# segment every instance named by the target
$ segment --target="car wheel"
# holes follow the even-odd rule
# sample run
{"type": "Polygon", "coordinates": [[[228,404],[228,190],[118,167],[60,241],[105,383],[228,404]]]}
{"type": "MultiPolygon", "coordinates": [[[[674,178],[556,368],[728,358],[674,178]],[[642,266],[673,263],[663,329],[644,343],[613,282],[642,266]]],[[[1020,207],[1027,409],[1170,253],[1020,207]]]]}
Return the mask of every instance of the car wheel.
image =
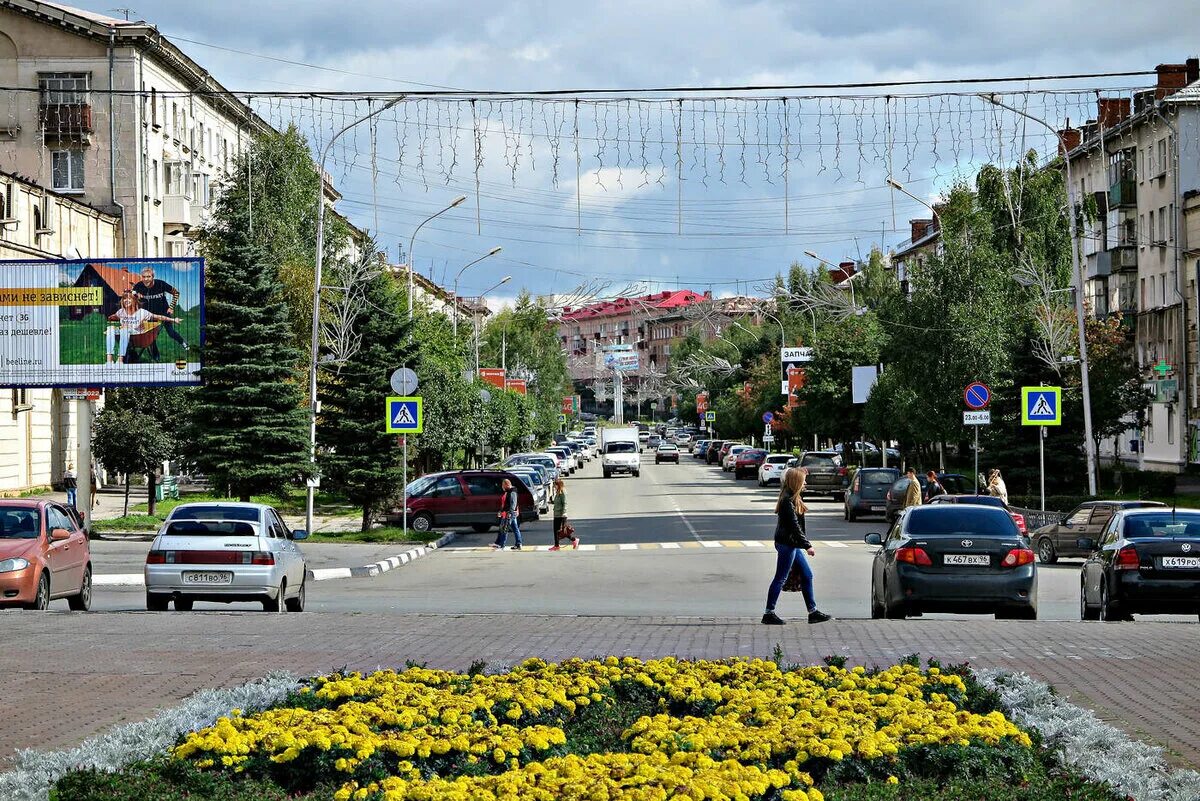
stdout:
{"type": "Polygon", "coordinates": [[[855,522],[857,519],[857,514],[852,508],[846,507],[846,520],[849,522],[855,522]]]}
{"type": "Polygon", "coordinates": [[[1106,580],[1102,578],[1100,588],[1100,616],[1103,621],[1110,622],[1120,621],[1124,619],[1118,603],[1115,602],[1110,599],[1106,580]]]}
{"type": "Polygon", "coordinates": [[[603,478],[607,479],[611,477],[611,475],[610,471],[605,470],[604,472],[603,470],[603,478]]]}
{"type": "Polygon", "coordinates": [[[479,523],[471,524],[472,530],[477,533],[486,533],[492,528],[492,524],[479,523]]]}
{"type": "Polygon", "coordinates": [[[633,471],[633,473],[632,474],[634,478],[639,478],[640,476],[640,471],[633,471]]]}
{"type": "Polygon", "coordinates": [[[167,611],[169,603],[169,596],[162,594],[146,592],[146,607],[148,611],[167,611]]]}
{"type": "Polygon", "coordinates": [[[885,610],[882,603],[878,601],[875,583],[876,582],[872,581],[870,605],[870,614],[872,619],[883,619],[885,610]]]}
{"type": "Polygon", "coordinates": [[[47,610],[50,598],[50,582],[48,574],[44,572],[40,576],[37,589],[34,600],[26,606],[27,609],[36,610],[47,610]]]}
{"type": "Polygon", "coordinates": [[[79,592],[75,595],[67,597],[69,609],[76,611],[89,611],[92,597],[92,571],[89,564],[85,569],[79,592]]]}
{"type": "Polygon", "coordinates": [[[1086,621],[1096,621],[1100,619],[1100,610],[1098,606],[1094,606],[1087,603],[1085,587],[1084,581],[1081,576],[1080,601],[1080,608],[1081,620],[1086,621]]]}
{"type": "Polygon", "coordinates": [[[906,616],[906,610],[903,603],[897,604],[893,604],[889,602],[887,594],[887,586],[885,582],[882,603],[884,617],[888,619],[904,619],[906,616]]]}
{"type": "Polygon", "coordinates": [[[285,601],[287,612],[303,612],[305,607],[306,595],[306,580],[302,580],[298,593],[295,597],[285,601]]]}
{"type": "Polygon", "coordinates": [[[433,526],[433,517],[427,512],[421,512],[410,518],[410,525],[413,530],[420,532],[427,532],[431,530],[433,526]]]}
{"type": "Polygon", "coordinates": [[[194,600],[191,598],[183,596],[176,596],[174,600],[174,609],[178,612],[190,612],[193,608],[194,600]]]}
{"type": "Polygon", "coordinates": [[[281,613],[286,610],[285,596],[287,585],[286,579],[282,579],[279,588],[277,595],[273,598],[269,597],[264,598],[262,602],[263,610],[267,612],[281,613]]]}
{"type": "Polygon", "coordinates": [[[1058,558],[1053,545],[1049,537],[1043,536],[1038,541],[1037,551],[1039,561],[1045,564],[1053,564],[1057,562],[1058,558]]]}

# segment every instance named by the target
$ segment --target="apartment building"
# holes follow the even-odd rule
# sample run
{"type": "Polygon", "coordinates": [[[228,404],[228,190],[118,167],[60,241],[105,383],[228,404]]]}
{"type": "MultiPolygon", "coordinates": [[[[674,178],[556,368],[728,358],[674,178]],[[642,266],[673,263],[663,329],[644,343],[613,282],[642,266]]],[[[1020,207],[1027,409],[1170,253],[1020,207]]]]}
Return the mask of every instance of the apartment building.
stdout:
{"type": "MultiPolygon", "coordinates": [[[[0,260],[78,258],[86,254],[98,258],[112,257],[119,237],[120,218],[82,203],[70,196],[56,193],[12,173],[0,172],[0,260]]],[[[17,493],[57,482],[76,452],[78,433],[74,403],[63,401],[63,391],[55,389],[0,388],[0,494],[17,493]]]]}
{"type": "Polygon", "coordinates": [[[179,257],[194,252],[188,233],[204,223],[220,176],[255,134],[271,128],[149,23],[117,19],[55,3],[32,0],[0,0],[0,88],[0,150],[0,167],[31,178],[36,183],[120,217],[117,257],[179,257]]]}
{"type": "Polygon", "coordinates": [[[1079,233],[1090,313],[1102,315],[1120,312],[1128,323],[1135,343],[1135,356],[1146,383],[1155,395],[1142,432],[1134,431],[1103,446],[1102,454],[1139,463],[1148,469],[1181,470],[1197,456],[1190,445],[1195,434],[1197,387],[1196,355],[1197,273],[1195,258],[1185,258],[1184,206],[1200,188],[1200,61],[1190,58],[1186,63],[1158,65],[1156,86],[1126,98],[1098,98],[1097,117],[1079,128],[1060,131],[1070,164],[1072,201],[1093,211],[1079,233]]]}

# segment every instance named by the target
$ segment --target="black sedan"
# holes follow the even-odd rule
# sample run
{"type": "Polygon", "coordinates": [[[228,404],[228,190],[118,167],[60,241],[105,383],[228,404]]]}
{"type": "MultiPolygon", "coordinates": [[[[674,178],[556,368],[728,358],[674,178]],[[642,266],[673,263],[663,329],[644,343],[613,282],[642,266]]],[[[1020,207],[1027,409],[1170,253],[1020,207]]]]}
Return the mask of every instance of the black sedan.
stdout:
{"type": "Polygon", "coordinates": [[[946,504],[910,508],[901,513],[885,539],[878,532],[864,536],[866,544],[883,546],[876,553],[872,566],[871,617],[901,618],[926,612],[978,613],[994,614],[997,619],[1037,619],[1037,575],[1034,552],[1005,510],[983,506],[946,504]]]}
{"type": "Polygon", "coordinates": [[[1079,538],[1078,547],[1091,553],[1081,570],[1081,617],[1085,620],[1130,620],[1132,614],[1200,614],[1200,510],[1135,509],[1120,511],[1111,518],[1097,539],[1079,538]]]}

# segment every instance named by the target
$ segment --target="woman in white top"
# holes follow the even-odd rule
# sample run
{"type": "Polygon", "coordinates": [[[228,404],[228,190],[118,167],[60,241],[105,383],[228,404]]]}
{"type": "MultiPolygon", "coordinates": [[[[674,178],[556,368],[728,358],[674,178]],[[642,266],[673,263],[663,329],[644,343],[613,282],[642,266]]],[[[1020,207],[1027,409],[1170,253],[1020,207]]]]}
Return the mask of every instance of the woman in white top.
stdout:
{"type": "Polygon", "coordinates": [[[1001,498],[1006,505],[1008,504],[1008,494],[1006,486],[998,469],[992,469],[989,474],[989,478],[987,488],[989,494],[1001,498]]]}
{"type": "Polygon", "coordinates": [[[113,314],[109,316],[108,320],[117,322],[118,326],[108,326],[105,333],[106,345],[106,363],[112,363],[119,337],[118,365],[124,363],[131,336],[144,332],[147,323],[153,321],[179,323],[180,319],[152,313],[140,308],[136,294],[127,290],[122,296],[119,309],[113,314]]]}

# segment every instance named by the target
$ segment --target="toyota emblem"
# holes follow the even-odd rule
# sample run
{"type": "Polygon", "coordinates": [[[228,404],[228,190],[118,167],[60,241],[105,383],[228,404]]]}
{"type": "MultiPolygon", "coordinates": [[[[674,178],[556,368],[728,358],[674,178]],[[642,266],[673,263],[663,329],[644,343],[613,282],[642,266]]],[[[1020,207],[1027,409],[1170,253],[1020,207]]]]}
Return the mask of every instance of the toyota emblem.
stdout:
{"type": "Polygon", "coordinates": [[[971,540],[963,540],[961,543],[962,547],[968,548],[973,546],[973,541],[971,540]]]}
{"type": "Polygon", "coordinates": [[[1185,543],[1181,545],[1183,553],[1184,552],[1190,552],[1193,546],[1189,543],[1185,543]]]}

